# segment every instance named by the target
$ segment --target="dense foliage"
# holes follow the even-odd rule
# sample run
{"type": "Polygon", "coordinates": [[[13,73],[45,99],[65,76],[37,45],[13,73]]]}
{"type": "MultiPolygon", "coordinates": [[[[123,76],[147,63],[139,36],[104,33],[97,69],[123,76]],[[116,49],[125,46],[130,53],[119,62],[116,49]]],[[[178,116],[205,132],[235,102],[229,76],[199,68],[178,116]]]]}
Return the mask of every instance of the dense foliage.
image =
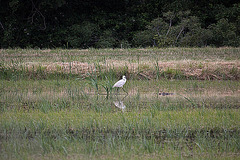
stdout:
{"type": "Polygon", "coordinates": [[[19,0],[0,0],[0,48],[19,47],[24,48],[28,47],[51,48],[59,47],[64,48],[85,48],[94,47],[98,48],[115,47],[140,47],[155,46],[159,47],[180,46],[218,46],[240,46],[240,3],[236,0],[212,0],[208,1],[180,0],[126,0],[122,1],[110,0],[95,1],[91,0],[83,1],[85,0],[31,0],[27,1],[19,0]]]}

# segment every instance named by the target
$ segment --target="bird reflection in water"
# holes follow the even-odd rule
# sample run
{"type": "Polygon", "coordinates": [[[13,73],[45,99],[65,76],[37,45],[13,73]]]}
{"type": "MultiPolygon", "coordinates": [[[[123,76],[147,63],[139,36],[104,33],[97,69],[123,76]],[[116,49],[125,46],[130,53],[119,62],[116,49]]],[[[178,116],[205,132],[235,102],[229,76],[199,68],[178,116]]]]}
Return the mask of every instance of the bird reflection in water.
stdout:
{"type": "Polygon", "coordinates": [[[119,98],[117,95],[116,98],[117,96],[117,100],[113,101],[113,102],[115,106],[116,107],[122,110],[122,112],[125,112],[126,111],[126,107],[123,103],[123,100],[129,95],[125,95],[127,96],[123,97],[120,101],[119,98]]]}
{"type": "Polygon", "coordinates": [[[115,101],[113,102],[116,107],[122,110],[123,113],[126,109],[126,106],[124,105],[122,101],[115,101]]]}

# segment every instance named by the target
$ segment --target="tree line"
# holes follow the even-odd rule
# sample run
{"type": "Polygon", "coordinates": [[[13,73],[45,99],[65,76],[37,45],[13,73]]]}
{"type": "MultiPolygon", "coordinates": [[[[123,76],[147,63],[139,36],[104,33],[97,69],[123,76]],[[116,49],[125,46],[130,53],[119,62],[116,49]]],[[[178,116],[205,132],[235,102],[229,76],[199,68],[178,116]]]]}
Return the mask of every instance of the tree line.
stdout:
{"type": "Polygon", "coordinates": [[[7,48],[13,47],[28,48],[87,48],[92,47],[96,48],[135,47],[169,47],[173,46],[188,47],[194,47],[213,46],[217,47],[226,46],[231,46],[236,47],[240,46],[240,3],[236,0],[203,0],[199,1],[193,0],[105,0],[98,1],[92,0],[17,0],[0,0],[0,48],[7,48]]]}

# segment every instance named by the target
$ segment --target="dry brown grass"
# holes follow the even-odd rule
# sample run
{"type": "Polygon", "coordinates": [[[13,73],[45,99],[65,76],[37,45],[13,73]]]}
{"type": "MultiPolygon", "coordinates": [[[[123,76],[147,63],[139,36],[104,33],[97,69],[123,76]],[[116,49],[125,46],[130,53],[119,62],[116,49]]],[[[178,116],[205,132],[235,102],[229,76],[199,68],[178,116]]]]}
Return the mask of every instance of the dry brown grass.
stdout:
{"type": "MultiPolygon", "coordinates": [[[[240,63],[239,61],[217,62],[207,62],[188,60],[184,60],[186,61],[172,61],[164,62],[158,61],[158,65],[161,70],[166,70],[167,68],[174,69],[178,69],[187,73],[189,73],[189,75],[193,74],[197,74],[203,70],[209,69],[213,70],[220,69],[231,69],[235,67],[235,68],[239,70],[240,68],[240,63]]],[[[93,69],[95,65],[94,63],[81,62],[75,61],[71,61],[73,62],[57,62],[49,63],[31,62],[23,63],[22,65],[26,66],[30,69],[34,67],[35,68],[37,68],[40,64],[42,67],[46,67],[47,71],[51,72],[60,70],[67,72],[70,72],[70,66],[71,68],[71,72],[75,73],[88,72],[92,69],[93,69]]],[[[113,60],[115,61],[107,61],[107,64],[99,63],[101,67],[106,69],[109,67],[113,67],[117,69],[119,68],[126,67],[128,68],[129,72],[135,70],[133,71],[137,71],[137,68],[143,66],[147,66],[146,68],[153,70],[155,68],[156,64],[156,63],[149,62],[139,63],[141,64],[135,63],[127,63],[124,61],[119,61],[113,60]]]]}
{"type": "Polygon", "coordinates": [[[50,73],[59,72],[64,73],[81,74],[84,78],[87,73],[91,73],[93,71],[99,72],[99,67],[102,72],[107,72],[110,68],[118,72],[123,72],[128,74],[137,75],[146,79],[151,79],[156,77],[157,72],[169,74],[170,79],[175,74],[180,74],[186,78],[193,77],[196,79],[206,80],[217,79],[224,79],[238,80],[240,77],[240,63],[239,58],[240,52],[240,48],[183,48],[168,48],[166,49],[137,49],[129,50],[119,49],[115,50],[111,49],[104,50],[96,50],[92,49],[86,50],[52,50],[48,49],[42,50],[22,50],[18,49],[14,50],[0,50],[1,66],[10,67],[14,66],[19,68],[24,67],[28,69],[28,71],[36,71],[40,65],[43,72],[50,73]]]}

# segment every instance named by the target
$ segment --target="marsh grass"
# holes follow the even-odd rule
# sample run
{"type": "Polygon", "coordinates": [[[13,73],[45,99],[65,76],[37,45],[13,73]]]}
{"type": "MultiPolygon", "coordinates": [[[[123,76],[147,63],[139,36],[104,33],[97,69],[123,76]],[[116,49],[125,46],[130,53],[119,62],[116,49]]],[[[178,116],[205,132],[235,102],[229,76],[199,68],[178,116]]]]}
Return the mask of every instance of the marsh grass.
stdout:
{"type": "MultiPolygon", "coordinates": [[[[152,97],[152,90],[147,93],[148,87],[140,88],[130,97],[125,99],[124,102],[127,107],[127,111],[123,113],[114,107],[111,98],[107,100],[105,96],[89,95],[89,93],[94,92],[94,86],[84,84],[78,82],[58,81],[59,84],[53,81],[40,81],[20,82],[7,82],[4,89],[5,95],[1,94],[2,106],[0,123],[1,155],[5,159],[17,159],[37,157],[56,159],[63,158],[70,159],[74,156],[86,159],[90,158],[96,158],[100,156],[112,158],[117,156],[131,159],[133,154],[137,158],[180,158],[187,157],[201,159],[203,155],[207,158],[213,158],[225,156],[233,158],[239,157],[239,114],[239,102],[238,97],[227,97],[223,99],[215,97],[197,97],[186,95],[195,105],[180,96],[170,97],[152,97]],[[45,93],[50,90],[49,96],[45,93]]],[[[159,85],[167,90],[175,90],[180,92],[183,86],[188,84],[189,82],[160,81],[160,83],[145,81],[129,81],[127,85],[131,91],[131,86],[143,86],[147,83],[159,85]]],[[[216,83],[210,81],[213,90],[225,91],[229,91],[239,84],[231,83],[227,86],[220,82],[216,83]],[[220,84],[222,87],[216,87],[220,84]]],[[[192,85],[196,95],[200,94],[194,82],[192,85]]],[[[206,86],[202,83],[202,87],[206,86]]]]}
{"type": "Polygon", "coordinates": [[[122,114],[114,112],[100,112],[95,110],[84,112],[74,109],[70,111],[64,110],[56,112],[52,112],[32,111],[28,112],[20,111],[14,112],[16,111],[9,112],[2,115],[1,122],[1,139],[7,139],[12,137],[21,138],[34,138],[35,136],[44,135],[54,138],[64,136],[72,136],[76,138],[82,138],[91,139],[99,136],[106,139],[108,134],[112,134],[114,136],[121,136],[122,138],[143,137],[153,137],[162,139],[167,138],[194,138],[199,136],[212,138],[231,137],[238,138],[239,132],[239,116],[238,118],[239,112],[234,109],[223,110],[207,109],[200,108],[202,109],[183,109],[179,111],[174,110],[166,112],[157,110],[153,111],[148,109],[140,112],[133,111],[122,114]]]}
{"type": "Polygon", "coordinates": [[[170,48],[160,49],[151,48],[147,49],[114,49],[64,50],[60,49],[52,50],[11,49],[7,50],[0,50],[0,141],[0,159],[117,159],[183,159],[187,158],[198,159],[239,159],[240,146],[239,129],[240,124],[239,99],[240,94],[239,73],[239,48],[170,48]],[[121,78],[123,74],[127,76],[127,83],[123,86],[130,94],[126,97],[121,91],[118,96],[113,95],[112,85],[121,78]],[[114,100],[121,100],[127,108],[124,112],[114,106],[114,100]],[[174,93],[170,96],[163,96],[158,94],[162,92],[174,93]]]}
{"type": "Polygon", "coordinates": [[[24,141],[22,140],[15,141],[15,147],[5,143],[6,148],[4,150],[14,149],[14,154],[10,153],[6,154],[4,158],[9,159],[13,159],[22,158],[31,159],[37,157],[36,154],[41,153],[41,157],[45,159],[77,159],[75,158],[84,159],[99,159],[100,156],[102,160],[103,159],[121,158],[126,159],[169,159],[190,158],[199,159],[206,158],[215,159],[224,158],[237,159],[238,154],[221,152],[215,152],[219,147],[217,146],[225,144],[221,140],[213,141],[210,139],[206,139],[212,142],[212,146],[203,145],[206,141],[199,139],[196,143],[192,142],[189,142],[184,139],[176,140],[168,140],[157,142],[153,139],[147,140],[149,139],[140,140],[142,139],[124,139],[113,137],[110,134],[107,140],[96,139],[92,141],[87,142],[80,139],[59,139],[50,141],[43,138],[45,142],[40,145],[33,141],[28,139],[24,141]],[[18,144],[22,144],[22,148],[14,148],[20,145],[18,144]],[[42,148],[38,147],[42,145],[42,148]],[[153,143],[156,145],[151,145],[153,143]],[[214,150],[210,149],[214,148],[214,150]],[[216,148],[212,147],[215,146],[216,148]]]}
{"type": "Polygon", "coordinates": [[[166,112],[157,111],[153,118],[151,111],[147,110],[140,112],[129,112],[125,114],[113,113],[100,113],[92,111],[87,113],[78,110],[53,112],[45,113],[36,111],[28,113],[24,112],[10,112],[4,115],[1,120],[1,138],[5,157],[12,156],[17,156],[22,157],[41,153],[43,156],[51,154],[59,154],[63,156],[74,154],[80,154],[92,156],[104,155],[111,156],[125,154],[128,156],[135,153],[137,157],[144,154],[152,154],[157,155],[161,153],[166,156],[174,152],[174,158],[178,154],[182,156],[199,158],[203,154],[207,154],[205,158],[216,157],[226,153],[232,156],[237,156],[239,151],[239,128],[235,126],[239,126],[239,113],[233,110],[226,110],[228,111],[210,109],[204,110],[186,110],[166,112]],[[7,139],[17,139],[13,142],[9,141],[5,142],[7,139]],[[11,119],[6,117],[12,117],[11,119]]]}

